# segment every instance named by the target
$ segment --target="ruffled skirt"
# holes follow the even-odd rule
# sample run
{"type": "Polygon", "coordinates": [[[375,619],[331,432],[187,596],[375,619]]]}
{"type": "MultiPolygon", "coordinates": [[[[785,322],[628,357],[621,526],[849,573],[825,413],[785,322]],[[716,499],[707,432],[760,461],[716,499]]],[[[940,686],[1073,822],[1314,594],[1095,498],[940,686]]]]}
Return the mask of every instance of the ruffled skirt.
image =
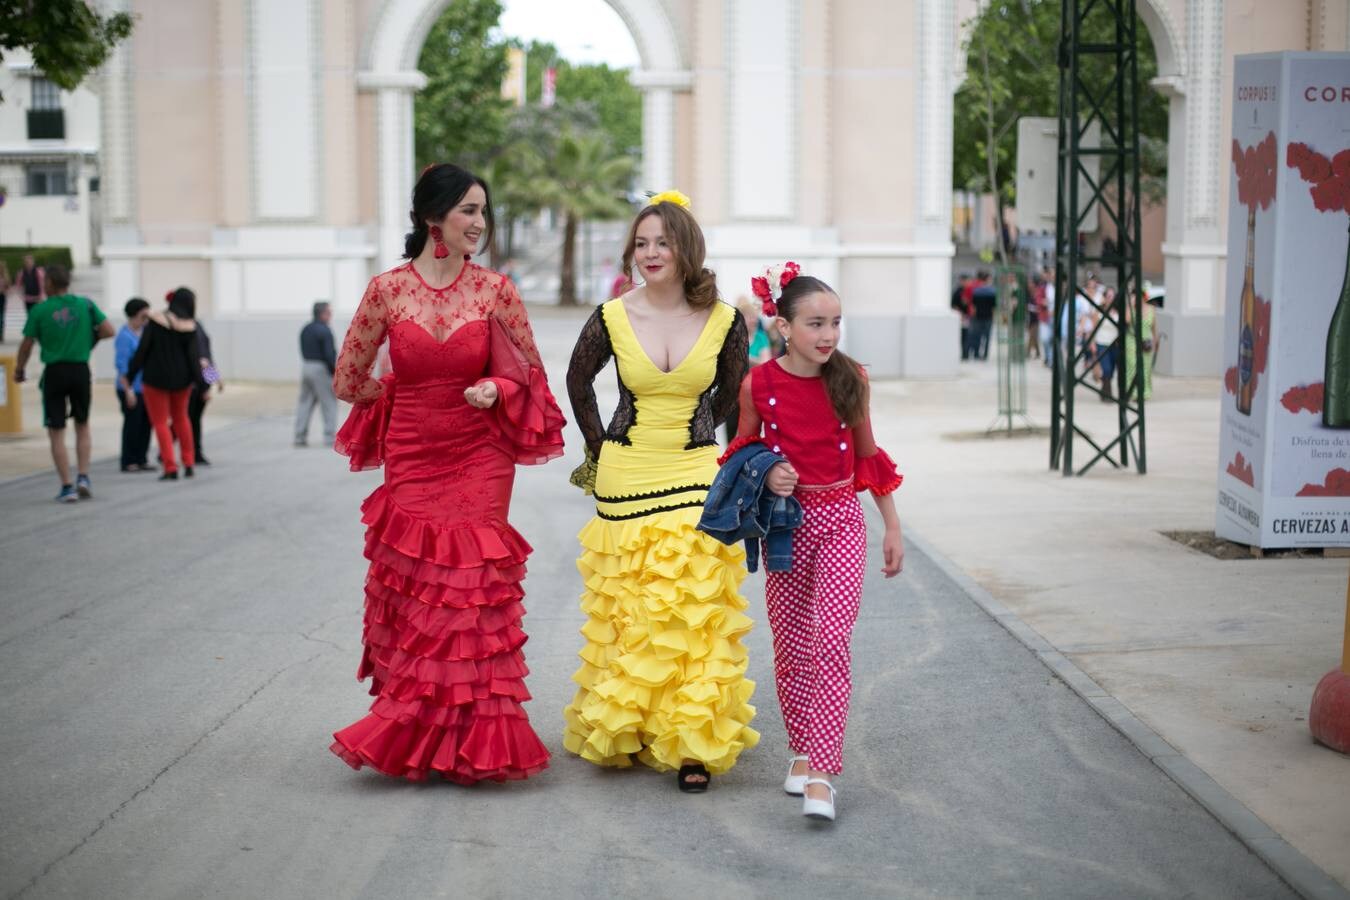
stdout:
{"type": "Polygon", "coordinates": [[[583,550],[577,564],[585,584],[581,605],[587,616],[580,667],[572,677],[579,689],[565,712],[565,748],[599,765],[627,767],[636,759],[660,771],[679,767],[685,759],[701,761],[714,775],[731,769],[742,751],[756,744],[760,735],[748,725],[756,712],[749,702],[755,686],[746,676],[747,652],[740,639],[753,626],[737,586],[746,574],[743,549],[722,544],[695,529],[701,508],[689,507],[618,521],[593,518],[579,535],[583,550]]]}
{"type": "Polygon", "coordinates": [[[443,524],[416,518],[400,508],[383,485],[362,505],[363,521],[367,526],[365,554],[371,562],[365,588],[364,650],[357,678],[371,677],[371,694],[376,697],[368,716],[335,733],[331,750],[355,768],[365,765],[392,776],[420,781],[436,773],[457,783],[525,778],[545,768],[550,755],[531,727],[521,704],[530,698],[523,681],[527,671],[521,649],[527,638],[521,629],[524,565],[531,548],[506,522],[443,524]]]}

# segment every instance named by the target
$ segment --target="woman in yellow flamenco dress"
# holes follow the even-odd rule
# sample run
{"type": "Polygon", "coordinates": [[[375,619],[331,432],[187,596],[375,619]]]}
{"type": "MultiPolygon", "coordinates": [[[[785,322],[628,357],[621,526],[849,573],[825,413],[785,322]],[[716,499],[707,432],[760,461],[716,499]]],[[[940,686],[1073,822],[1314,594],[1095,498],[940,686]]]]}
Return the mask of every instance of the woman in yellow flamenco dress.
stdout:
{"type": "Polygon", "coordinates": [[[624,273],[642,275],[642,286],[600,306],[582,329],[567,374],[569,396],[587,447],[587,462],[573,478],[596,497],[596,515],[580,532],[584,625],[576,694],[565,710],[565,749],[599,765],[628,767],[636,760],[660,771],[676,770],[681,791],[705,791],[712,775],[727,772],[760,735],[748,725],[754,714],[743,637],[752,625],[737,587],[746,575],[743,549],[723,544],[695,529],[717,467],[716,427],[734,413],[738,387],[747,365],[747,332],[736,308],[717,300],[714,274],[704,267],[704,238],[682,195],[672,192],[655,196],[630,227],[624,255],[624,273]],[[612,356],[616,362],[620,399],[608,428],[601,423],[593,381],[612,356]]]}

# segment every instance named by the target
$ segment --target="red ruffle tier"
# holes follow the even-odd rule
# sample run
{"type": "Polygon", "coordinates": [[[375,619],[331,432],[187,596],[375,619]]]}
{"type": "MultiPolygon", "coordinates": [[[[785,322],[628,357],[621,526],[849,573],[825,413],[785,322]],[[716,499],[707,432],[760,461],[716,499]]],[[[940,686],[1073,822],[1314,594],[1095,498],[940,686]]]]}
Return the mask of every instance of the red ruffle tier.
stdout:
{"type": "Polygon", "coordinates": [[[521,585],[529,545],[506,523],[441,525],[416,519],[398,506],[381,485],[363,505],[363,520],[367,526],[366,554],[371,564],[366,584],[365,647],[357,678],[373,677],[371,693],[377,697],[368,715],[334,735],[333,751],[356,769],[366,765],[386,774],[420,781],[436,773],[458,783],[525,778],[546,768],[550,755],[531,727],[521,704],[531,697],[523,684],[527,670],[521,650],[527,638],[519,626],[523,613],[521,585]]]}

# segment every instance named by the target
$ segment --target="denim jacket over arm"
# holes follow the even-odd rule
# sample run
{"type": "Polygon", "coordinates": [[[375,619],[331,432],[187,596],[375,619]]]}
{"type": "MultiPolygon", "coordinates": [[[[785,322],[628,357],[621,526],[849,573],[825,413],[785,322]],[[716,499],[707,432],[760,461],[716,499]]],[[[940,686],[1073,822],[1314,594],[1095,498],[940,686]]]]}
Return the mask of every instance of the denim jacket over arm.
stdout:
{"type": "Polygon", "coordinates": [[[730,544],[745,539],[749,572],[757,571],[760,540],[765,543],[765,571],[789,571],[792,566],[792,531],[801,524],[803,513],[799,503],[794,497],[780,497],[767,488],[764,480],[773,465],[786,459],[757,442],[749,444],[734,454],[722,465],[709,490],[698,528],[723,543],[730,544]]]}

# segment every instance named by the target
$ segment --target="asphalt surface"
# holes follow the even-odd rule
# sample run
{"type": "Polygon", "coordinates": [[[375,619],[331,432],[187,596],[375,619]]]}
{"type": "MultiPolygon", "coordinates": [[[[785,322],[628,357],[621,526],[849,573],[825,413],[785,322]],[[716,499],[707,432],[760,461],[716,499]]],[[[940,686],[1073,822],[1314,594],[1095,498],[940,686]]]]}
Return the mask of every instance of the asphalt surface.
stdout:
{"type": "Polygon", "coordinates": [[[331,451],[291,449],[288,420],[271,417],[212,434],[213,467],[177,484],[117,473],[111,461],[94,466],[95,500],[59,507],[51,475],[0,483],[0,754],[0,895],[7,897],[969,897],[1292,897],[1272,872],[1056,678],[913,546],[900,579],[882,580],[875,545],[854,645],[855,693],[835,825],[810,823],[780,787],[787,755],[773,687],[761,574],[744,584],[757,625],[748,639],[762,742],[705,795],[680,795],[670,774],[599,770],[561,750],[562,715],[581,638],[574,536],[589,514],[588,501],[566,483],[569,460],[519,472],[512,521],[535,547],[526,588],[530,716],[555,759],[535,780],[504,785],[409,784],[350,769],[327,750],[332,732],[361,716],[370,700],[356,681],[364,568],[357,507],[380,473],[351,474],[331,451]]]}

